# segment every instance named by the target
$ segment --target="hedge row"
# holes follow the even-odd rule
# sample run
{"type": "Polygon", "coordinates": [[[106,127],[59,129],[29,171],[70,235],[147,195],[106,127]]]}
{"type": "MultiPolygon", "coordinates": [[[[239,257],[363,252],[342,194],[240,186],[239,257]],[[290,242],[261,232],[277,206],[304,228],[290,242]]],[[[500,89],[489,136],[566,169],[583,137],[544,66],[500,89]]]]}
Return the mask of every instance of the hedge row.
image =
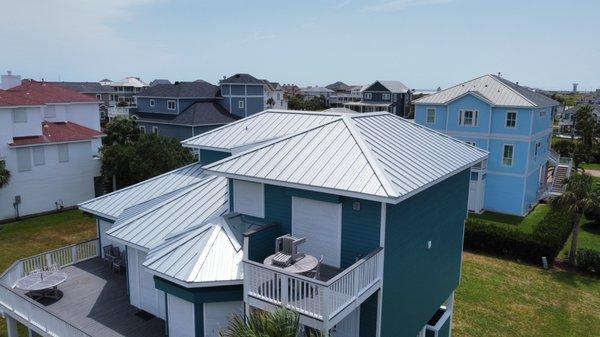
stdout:
{"type": "Polygon", "coordinates": [[[600,251],[593,250],[587,249],[578,249],[576,256],[576,263],[578,268],[584,271],[594,273],[600,275],[600,251]]]}
{"type": "Polygon", "coordinates": [[[467,219],[465,229],[465,247],[471,249],[498,255],[506,256],[521,260],[528,261],[532,263],[539,264],[544,255],[551,264],[563,247],[570,234],[569,218],[563,213],[551,211],[534,228],[532,234],[526,233],[519,230],[517,226],[503,226],[487,222],[477,219],[467,219]]]}

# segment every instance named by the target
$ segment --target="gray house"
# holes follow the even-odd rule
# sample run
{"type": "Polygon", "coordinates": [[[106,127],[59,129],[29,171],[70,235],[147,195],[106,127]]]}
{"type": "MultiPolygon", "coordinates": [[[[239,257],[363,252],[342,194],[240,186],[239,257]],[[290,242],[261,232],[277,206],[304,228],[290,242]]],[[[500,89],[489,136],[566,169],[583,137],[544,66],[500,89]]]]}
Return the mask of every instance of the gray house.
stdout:
{"type": "Polygon", "coordinates": [[[258,79],[249,74],[239,73],[224,79],[219,82],[223,99],[223,106],[228,109],[231,113],[240,117],[246,117],[265,110],[269,81],[258,79]]]}
{"type": "Polygon", "coordinates": [[[172,84],[159,84],[146,88],[137,97],[138,107],[137,111],[133,116],[137,119],[140,129],[145,133],[154,133],[182,140],[234,121],[239,118],[231,114],[222,104],[222,98],[219,94],[219,87],[202,80],[192,82],[176,82],[172,84]]]}
{"type": "Polygon", "coordinates": [[[412,94],[410,89],[400,81],[386,81],[378,80],[362,89],[362,97],[361,101],[344,103],[344,106],[358,112],[363,112],[386,111],[405,118],[409,117],[412,94]]]}

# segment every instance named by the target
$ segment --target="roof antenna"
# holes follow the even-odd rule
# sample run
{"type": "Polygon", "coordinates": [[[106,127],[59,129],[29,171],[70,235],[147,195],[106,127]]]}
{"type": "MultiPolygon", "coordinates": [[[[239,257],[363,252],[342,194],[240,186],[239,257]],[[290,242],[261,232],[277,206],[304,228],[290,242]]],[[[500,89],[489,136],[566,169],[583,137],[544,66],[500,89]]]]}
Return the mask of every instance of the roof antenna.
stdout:
{"type": "Polygon", "coordinates": [[[497,75],[498,77],[502,77],[502,76],[501,72],[498,72],[497,75]]]}

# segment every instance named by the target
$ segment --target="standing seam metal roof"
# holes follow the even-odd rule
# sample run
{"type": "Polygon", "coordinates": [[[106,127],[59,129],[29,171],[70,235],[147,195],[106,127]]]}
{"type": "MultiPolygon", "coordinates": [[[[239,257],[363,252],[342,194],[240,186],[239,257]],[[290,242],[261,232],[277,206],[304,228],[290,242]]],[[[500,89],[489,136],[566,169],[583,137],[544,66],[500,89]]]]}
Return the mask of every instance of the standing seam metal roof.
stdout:
{"type": "Polygon", "coordinates": [[[255,148],[206,166],[207,171],[220,175],[248,178],[275,183],[279,182],[334,191],[338,193],[359,194],[367,198],[396,200],[469,167],[487,157],[487,152],[445,135],[388,113],[372,113],[345,116],[303,132],[255,148]]]}
{"type": "Polygon", "coordinates": [[[229,151],[236,148],[253,144],[265,142],[307,130],[338,118],[342,114],[338,113],[324,113],[304,111],[272,110],[267,110],[259,113],[183,141],[182,144],[189,147],[219,149],[229,151]]]}
{"type": "Polygon", "coordinates": [[[147,180],[139,183],[110,193],[84,202],[78,205],[81,210],[103,217],[114,220],[128,207],[139,204],[198,182],[206,178],[200,163],[194,163],[147,180]]]}

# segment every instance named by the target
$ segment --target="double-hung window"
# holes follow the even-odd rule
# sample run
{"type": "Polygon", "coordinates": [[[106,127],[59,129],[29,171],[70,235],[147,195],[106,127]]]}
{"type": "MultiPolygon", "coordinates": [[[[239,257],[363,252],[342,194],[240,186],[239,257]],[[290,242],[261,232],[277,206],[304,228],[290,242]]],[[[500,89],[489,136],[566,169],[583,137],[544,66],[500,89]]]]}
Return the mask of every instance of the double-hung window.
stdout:
{"type": "Polygon", "coordinates": [[[59,144],[58,146],[57,144],[58,154],[58,160],[60,163],[69,162],[69,149],[68,144],[59,144]]]}
{"type": "Polygon", "coordinates": [[[245,105],[245,101],[243,100],[239,100],[238,103],[238,108],[240,109],[244,109],[245,105]]]}
{"type": "Polygon", "coordinates": [[[176,101],[174,100],[168,100],[167,103],[167,109],[170,110],[176,110],[176,101]]]}
{"type": "Polygon", "coordinates": [[[505,166],[512,166],[513,162],[514,149],[514,145],[506,144],[503,148],[503,153],[502,164],[505,166]]]}
{"type": "Polygon", "coordinates": [[[365,99],[372,99],[372,93],[365,93],[364,96],[365,99]]]}
{"type": "Polygon", "coordinates": [[[436,109],[434,108],[427,108],[426,113],[426,123],[430,124],[434,124],[436,120],[436,109]]]}
{"type": "Polygon", "coordinates": [[[390,98],[390,94],[388,93],[383,93],[382,96],[382,100],[389,100],[390,98]]]}
{"type": "Polygon", "coordinates": [[[152,133],[154,134],[158,134],[158,127],[156,126],[152,126],[152,133]]]}
{"type": "Polygon", "coordinates": [[[508,111],[506,114],[506,119],[505,126],[508,128],[514,128],[516,127],[517,113],[514,111],[508,111]]]}
{"type": "Polygon", "coordinates": [[[459,123],[459,125],[466,126],[477,126],[478,124],[478,111],[476,110],[460,110],[459,123]]]}
{"type": "Polygon", "coordinates": [[[150,107],[154,107],[155,105],[155,101],[154,99],[150,99],[149,101],[149,105],[150,107]]]}
{"type": "Polygon", "coordinates": [[[23,123],[27,122],[27,110],[24,108],[17,108],[13,109],[13,122],[16,123],[23,123]]]}

